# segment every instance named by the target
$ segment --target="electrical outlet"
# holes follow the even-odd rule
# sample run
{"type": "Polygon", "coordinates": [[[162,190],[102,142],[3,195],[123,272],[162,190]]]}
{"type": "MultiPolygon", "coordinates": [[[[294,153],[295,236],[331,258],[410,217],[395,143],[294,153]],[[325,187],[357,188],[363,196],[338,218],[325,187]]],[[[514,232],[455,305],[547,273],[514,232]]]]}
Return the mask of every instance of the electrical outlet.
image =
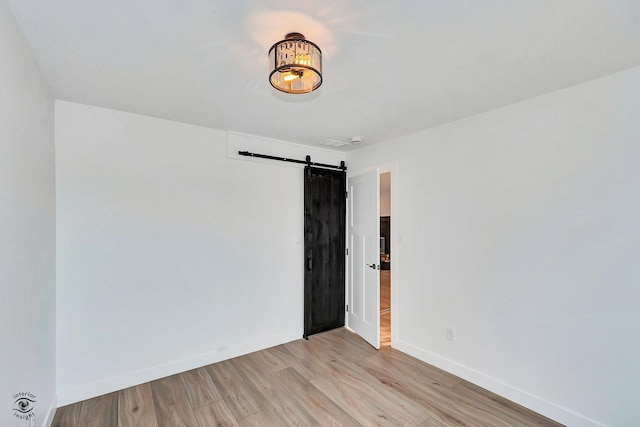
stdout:
{"type": "Polygon", "coordinates": [[[456,341],[456,333],[455,329],[451,327],[447,327],[446,330],[446,334],[447,340],[454,342],[456,341]]]}

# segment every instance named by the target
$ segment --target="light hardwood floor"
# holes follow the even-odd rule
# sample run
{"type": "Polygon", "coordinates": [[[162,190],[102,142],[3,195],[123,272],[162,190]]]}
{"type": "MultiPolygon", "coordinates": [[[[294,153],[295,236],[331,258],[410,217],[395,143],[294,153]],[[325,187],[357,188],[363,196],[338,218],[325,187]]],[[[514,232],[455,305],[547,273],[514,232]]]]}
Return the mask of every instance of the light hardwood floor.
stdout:
{"type": "Polygon", "coordinates": [[[308,341],[300,340],[158,380],[57,409],[53,427],[116,426],[172,427],[247,426],[357,426],[382,425],[431,427],[454,426],[554,426],[558,424],[518,405],[389,347],[377,351],[355,334],[342,328],[311,336],[308,341]]]}
{"type": "Polygon", "coordinates": [[[380,317],[380,345],[383,347],[391,345],[391,316],[390,312],[391,306],[390,300],[391,272],[390,270],[380,270],[380,308],[381,312],[380,317]]]}

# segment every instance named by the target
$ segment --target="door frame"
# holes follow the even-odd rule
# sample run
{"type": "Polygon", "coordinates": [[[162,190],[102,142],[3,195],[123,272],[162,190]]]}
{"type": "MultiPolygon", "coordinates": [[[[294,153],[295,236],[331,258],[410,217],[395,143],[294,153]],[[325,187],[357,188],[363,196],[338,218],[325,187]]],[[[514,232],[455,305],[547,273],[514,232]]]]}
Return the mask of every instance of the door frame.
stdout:
{"type": "MultiPolygon", "coordinates": [[[[402,245],[403,236],[399,233],[398,220],[399,200],[398,196],[399,180],[399,165],[397,160],[393,161],[380,163],[356,170],[347,170],[347,178],[358,175],[378,168],[380,174],[387,172],[391,172],[391,192],[390,196],[391,214],[391,253],[393,254],[391,272],[391,347],[394,347],[394,343],[399,341],[398,314],[399,307],[398,300],[398,289],[401,285],[398,280],[401,263],[399,261],[402,255],[399,249],[402,245]]],[[[345,296],[348,297],[348,278],[350,274],[348,259],[346,253],[347,246],[345,246],[345,296]]],[[[352,331],[348,324],[348,317],[345,306],[345,327],[352,331]]],[[[349,203],[347,203],[347,221],[350,215],[349,208],[349,203]]],[[[348,239],[345,239],[345,245],[348,245],[348,239]]],[[[348,227],[348,222],[344,223],[348,227]]],[[[349,231],[345,229],[345,234],[349,231]]],[[[378,330],[378,335],[380,334],[380,330],[378,330]]]]}

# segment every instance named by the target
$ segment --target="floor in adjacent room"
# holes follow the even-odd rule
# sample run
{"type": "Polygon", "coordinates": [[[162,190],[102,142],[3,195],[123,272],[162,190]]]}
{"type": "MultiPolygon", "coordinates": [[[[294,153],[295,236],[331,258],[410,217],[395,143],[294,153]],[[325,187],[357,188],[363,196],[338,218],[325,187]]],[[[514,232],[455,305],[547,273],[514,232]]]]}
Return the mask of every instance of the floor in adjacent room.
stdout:
{"type": "Polygon", "coordinates": [[[311,336],[309,340],[299,340],[162,379],[59,408],[53,423],[53,427],[104,426],[165,426],[169,427],[184,426],[204,427],[217,426],[323,426],[327,425],[466,426],[558,426],[554,422],[492,393],[387,346],[377,351],[358,336],[343,328],[311,336]]]}
{"type": "Polygon", "coordinates": [[[380,343],[381,347],[387,346],[391,345],[391,310],[390,297],[391,275],[391,270],[381,270],[380,273],[380,343]]]}

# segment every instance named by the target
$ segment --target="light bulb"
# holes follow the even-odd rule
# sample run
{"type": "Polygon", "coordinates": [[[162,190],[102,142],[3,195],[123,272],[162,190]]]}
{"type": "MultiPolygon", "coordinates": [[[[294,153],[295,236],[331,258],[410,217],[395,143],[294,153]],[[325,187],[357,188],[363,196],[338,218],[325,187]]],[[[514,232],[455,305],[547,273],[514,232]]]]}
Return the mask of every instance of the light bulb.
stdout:
{"type": "Polygon", "coordinates": [[[302,78],[302,77],[304,73],[302,70],[298,69],[290,69],[290,70],[284,73],[283,74],[282,80],[285,82],[289,82],[302,78]]]}
{"type": "Polygon", "coordinates": [[[305,54],[303,55],[297,55],[295,58],[294,63],[297,64],[301,65],[305,65],[309,66],[311,63],[311,58],[309,54],[305,54]]]}

